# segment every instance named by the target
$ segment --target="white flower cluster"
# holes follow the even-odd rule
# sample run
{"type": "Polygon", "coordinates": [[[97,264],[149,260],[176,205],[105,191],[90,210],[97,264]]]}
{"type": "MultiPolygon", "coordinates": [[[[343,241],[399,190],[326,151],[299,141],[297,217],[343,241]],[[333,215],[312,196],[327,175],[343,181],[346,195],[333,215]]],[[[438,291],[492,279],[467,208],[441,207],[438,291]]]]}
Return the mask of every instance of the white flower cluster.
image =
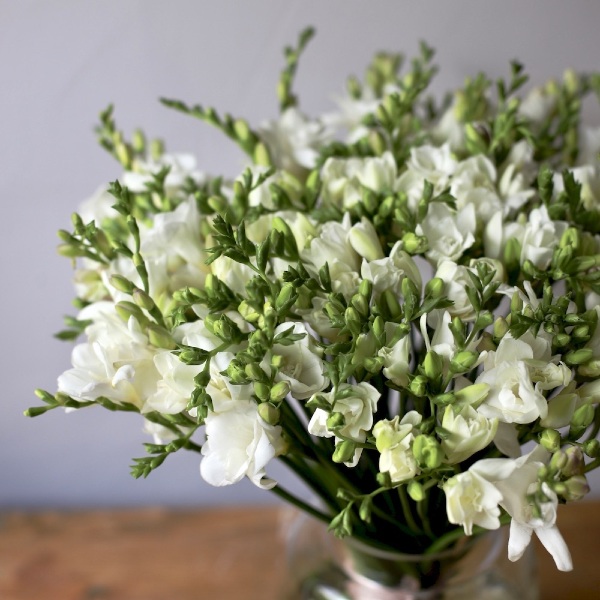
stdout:
{"type": "MultiPolygon", "coordinates": [[[[153,153],[144,141],[126,143],[107,112],[103,122],[106,144],[125,167],[119,184],[103,189],[83,206],[72,233],[62,232],[61,253],[79,260],[74,280],[82,311],[72,322],[71,338],[83,332],[86,340],[73,348],[72,367],[59,377],[57,395],[40,392],[48,407],[98,405],[141,412],[155,438],[148,459],[139,459],[133,474],[145,476],[171,452],[184,448],[201,452],[201,476],[214,486],[233,484],[245,476],[261,487],[281,491],[265,470],[276,456],[320,494],[335,532],[405,549],[401,530],[414,523],[413,510],[428,522],[412,533],[411,546],[421,548],[460,526],[468,536],[510,522],[509,558],[520,558],[534,531],[563,571],[571,568],[570,554],[556,527],[557,503],[581,499],[588,490],[585,473],[598,465],[600,374],[600,170],[598,132],[581,132],[576,118],[564,106],[594,86],[570,73],[562,83],[518,96],[522,73],[517,65],[496,99],[477,79],[458,92],[447,111],[426,110],[421,95],[432,73],[427,52],[401,77],[385,54],[375,59],[364,87],[355,82],[340,115],[310,119],[285,95],[280,116],[254,131],[242,120],[221,120],[215,112],[169,103],[225,130],[254,160],[244,173],[232,181],[204,176],[190,156],[153,153]],[[379,501],[397,505],[398,529],[377,518],[379,501]],[[423,516],[422,506],[435,506],[446,505],[446,516],[423,516]]],[[[320,511],[286,491],[284,497],[316,513],[320,511]]]]}

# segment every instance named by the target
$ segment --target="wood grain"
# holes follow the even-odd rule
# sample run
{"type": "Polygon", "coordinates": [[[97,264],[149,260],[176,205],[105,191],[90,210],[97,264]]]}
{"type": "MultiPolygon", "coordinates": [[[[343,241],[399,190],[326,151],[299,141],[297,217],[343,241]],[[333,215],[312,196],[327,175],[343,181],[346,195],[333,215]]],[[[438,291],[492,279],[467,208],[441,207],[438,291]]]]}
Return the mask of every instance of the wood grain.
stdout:
{"type": "MultiPolygon", "coordinates": [[[[289,511],[271,506],[228,509],[190,510],[145,509],[127,510],[13,512],[0,514],[0,599],[7,600],[278,600],[284,597],[283,586],[286,579],[285,545],[281,535],[290,516],[289,511]]],[[[561,529],[573,554],[576,570],[571,573],[557,573],[551,559],[543,550],[539,552],[539,569],[543,600],[590,600],[600,598],[600,503],[591,502],[562,507],[559,512],[561,529]]]]}

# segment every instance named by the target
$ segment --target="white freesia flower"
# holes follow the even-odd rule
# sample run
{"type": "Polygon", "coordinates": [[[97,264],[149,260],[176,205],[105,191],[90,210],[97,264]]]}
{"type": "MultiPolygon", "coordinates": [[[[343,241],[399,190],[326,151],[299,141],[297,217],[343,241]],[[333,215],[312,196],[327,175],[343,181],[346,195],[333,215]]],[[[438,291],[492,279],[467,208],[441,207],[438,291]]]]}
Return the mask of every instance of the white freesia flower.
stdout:
{"type": "Polygon", "coordinates": [[[497,211],[489,220],[484,230],[483,236],[484,248],[486,257],[493,259],[502,259],[506,245],[511,238],[515,238],[520,243],[522,242],[525,232],[526,225],[523,219],[518,219],[515,221],[506,222],[502,211],[497,211]]]}
{"type": "Polygon", "coordinates": [[[430,244],[426,255],[435,265],[445,260],[457,261],[467,249],[471,247],[475,241],[476,221],[475,209],[473,204],[468,204],[460,210],[456,212],[443,202],[432,202],[429,207],[426,217],[417,227],[417,234],[425,236],[430,244]]]}
{"type": "Polygon", "coordinates": [[[484,370],[474,383],[486,383],[491,387],[484,402],[479,406],[478,411],[487,418],[497,418],[501,421],[508,423],[530,423],[539,418],[544,418],[547,413],[547,402],[537,386],[534,386],[525,360],[534,358],[534,353],[531,346],[522,340],[515,340],[506,335],[501,341],[496,352],[489,352],[484,365],[484,370]]]}
{"type": "Polygon", "coordinates": [[[390,152],[386,152],[380,157],[351,158],[346,159],[330,158],[326,160],[321,170],[321,175],[323,200],[346,209],[350,208],[362,199],[361,188],[365,187],[379,193],[394,191],[397,174],[397,168],[395,160],[390,152]]]}
{"type": "Polygon", "coordinates": [[[177,414],[185,409],[196,385],[194,379],[202,370],[205,365],[188,365],[184,363],[170,351],[163,351],[155,355],[154,360],[155,365],[161,377],[157,382],[156,392],[149,397],[144,406],[143,412],[156,411],[165,414],[177,414]]]}
{"type": "Polygon", "coordinates": [[[245,285],[257,274],[248,266],[240,263],[226,256],[221,256],[212,262],[210,266],[213,274],[224,283],[233,291],[240,294],[245,294],[245,285]]]}
{"type": "Polygon", "coordinates": [[[75,346],[72,353],[73,368],[66,371],[58,379],[58,390],[80,401],[95,400],[100,397],[106,397],[115,402],[132,404],[142,410],[148,396],[154,393],[159,376],[153,361],[156,349],[149,344],[137,321],[132,316],[126,324],[117,314],[113,304],[108,302],[100,302],[87,307],[78,315],[81,320],[92,319],[93,323],[86,328],[87,342],[75,346]]]}
{"type": "Polygon", "coordinates": [[[383,361],[384,366],[383,371],[384,376],[397,385],[405,387],[409,382],[411,344],[409,335],[405,335],[390,348],[386,346],[379,350],[378,355],[383,361]]]}
{"type": "Polygon", "coordinates": [[[361,270],[361,278],[367,279],[373,283],[373,294],[377,297],[383,292],[388,289],[395,293],[397,296],[401,296],[401,285],[404,278],[407,277],[414,282],[418,289],[421,289],[422,283],[421,276],[419,268],[412,257],[402,249],[402,242],[398,241],[393,246],[388,256],[380,259],[371,260],[363,259],[361,270]]]}
{"type": "Polygon", "coordinates": [[[498,190],[503,201],[505,214],[519,210],[536,194],[531,185],[536,176],[537,168],[534,159],[534,150],[530,143],[525,140],[521,140],[512,147],[502,167],[498,184],[498,190]]]}
{"type": "Polygon", "coordinates": [[[555,246],[556,248],[564,231],[567,227],[567,223],[550,219],[546,208],[543,204],[540,208],[533,209],[529,215],[529,219],[525,227],[522,240],[521,265],[528,259],[539,269],[545,269],[549,266],[555,246]]]}
{"type": "Polygon", "coordinates": [[[541,489],[547,501],[540,504],[541,517],[535,517],[528,496],[536,491],[538,487],[538,474],[540,469],[547,462],[549,455],[542,447],[538,446],[528,454],[514,461],[515,467],[509,476],[494,483],[502,495],[501,506],[512,516],[508,549],[509,559],[513,561],[518,560],[523,554],[530,541],[533,532],[535,532],[540,541],[553,557],[558,569],[562,571],[568,571],[572,569],[571,557],[568,549],[556,526],[557,497],[553,490],[544,482],[541,489]]]}
{"type": "MultiPolygon", "coordinates": [[[[344,419],[344,424],[339,430],[340,435],[357,442],[364,442],[368,431],[373,427],[373,414],[376,410],[380,394],[373,386],[363,381],[357,385],[345,384],[340,384],[338,388],[339,398],[335,400],[335,391],[319,394],[332,405],[331,413],[340,413],[344,419]]],[[[335,433],[328,429],[327,423],[330,413],[318,407],[313,414],[308,425],[308,431],[313,435],[321,437],[334,437],[335,433]]],[[[355,466],[362,452],[362,448],[358,448],[355,452],[354,459],[347,465],[355,466]]]]}
{"type": "Polygon", "coordinates": [[[346,213],[341,223],[333,222],[328,222],[321,226],[318,236],[315,236],[301,253],[301,259],[306,262],[307,268],[316,274],[327,262],[334,291],[350,296],[354,294],[359,283],[359,274],[361,257],[354,249],[349,241],[349,233],[352,227],[349,213],[346,213]]]}
{"type": "Polygon", "coordinates": [[[202,447],[203,458],[200,465],[201,476],[210,484],[216,486],[230,485],[239,481],[246,475],[255,485],[264,489],[271,489],[277,483],[267,478],[265,468],[269,461],[285,451],[285,444],[281,435],[281,427],[269,425],[259,416],[256,403],[251,398],[252,390],[250,385],[233,385],[220,373],[226,369],[233,355],[229,353],[220,353],[212,359],[210,369],[211,379],[206,389],[211,398],[214,410],[209,412],[205,420],[206,440],[202,447]]]}
{"type": "MultiPolygon", "coordinates": [[[[274,344],[272,350],[273,354],[281,357],[282,362],[275,377],[276,381],[285,381],[289,383],[292,397],[303,400],[308,398],[314,394],[323,390],[329,385],[329,380],[324,374],[324,365],[314,340],[303,323],[283,323],[274,330],[275,337],[291,328],[296,335],[304,335],[304,338],[290,345],[274,344]]],[[[266,370],[270,369],[268,355],[261,365],[266,370]]]]}
{"type": "Polygon", "coordinates": [[[258,129],[258,134],[267,146],[275,166],[296,176],[302,177],[308,169],[314,169],[318,155],[318,149],[331,140],[333,132],[320,121],[310,119],[295,107],[290,107],[283,112],[277,121],[266,121],[258,129]]]}
{"type": "Polygon", "coordinates": [[[391,420],[383,419],[377,422],[373,428],[373,436],[375,437],[377,450],[380,452],[379,471],[383,473],[388,473],[392,482],[396,483],[412,479],[420,470],[411,448],[415,435],[419,433],[418,427],[422,421],[422,417],[417,411],[408,411],[401,420],[398,416],[391,420]]]}
{"type": "Polygon", "coordinates": [[[456,198],[458,210],[469,204],[473,204],[478,223],[486,223],[495,212],[502,209],[502,202],[497,192],[496,185],[497,174],[493,163],[485,156],[479,154],[462,161],[457,165],[451,181],[450,192],[456,198]]]}
{"type": "Polygon", "coordinates": [[[435,276],[443,280],[445,284],[445,293],[450,300],[454,303],[446,309],[451,316],[456,316],[465,321],[470,321],[474,320],[476,316],[476,312],[470,301],[465,288],[473,285],[467,273],[468,270],[472,270],[465,266],[459,265],[450,260],[442,260],[438,265],[435,276]]]}
{"type": "Polygon", "coordinates": [[[471,406],[465,406],[457,410],[451,406],[447,406],[444,412],[441,425],[446,433],[441,442],[442,447],[450,464],[455,464],[461,462],[489,445],[495,437],[498,423],[497,419],[488,419],[480,414],[471,406]]]}
{"type": "Polygon", "coordinates": [[[503,459],[487,459],[476,462],[469,470],[451,477],[442,487],[446,496],[446,508],[448,519],[451,523],[463,526],[466,535],[472,535],[472,529],[474,525],[492,530],[500,527],[500,511],[499,504],[502,499],[502,495],[497,488],[487,477],[488,473],[495,465],[490,465],[490,461],[499,461],[503,459]]]}

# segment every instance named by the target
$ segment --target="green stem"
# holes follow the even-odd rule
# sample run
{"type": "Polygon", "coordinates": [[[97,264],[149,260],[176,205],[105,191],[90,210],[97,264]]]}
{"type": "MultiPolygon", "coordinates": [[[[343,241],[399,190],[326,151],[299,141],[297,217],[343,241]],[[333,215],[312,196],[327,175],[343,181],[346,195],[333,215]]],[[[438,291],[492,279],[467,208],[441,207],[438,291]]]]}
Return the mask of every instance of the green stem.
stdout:
{"type": "Polygon", "coordinates": [[[320,520],[325,523],[329,524],[331,520],[331,517],[321,512],[312,506],[287,491],[279,485],[277,485],[271,489],[272,492],[286,502],[296,507],[300,510],[320,520]]]}
{"type": "Polygon", "coordinates": [[[418,527],[411,510],[409,501],[408,496],[406,490],[406,486],[403,485],[398,488],[398,493],[406,522],[411,530],[415,533],[422,533],[422,529],[418,527]]]}

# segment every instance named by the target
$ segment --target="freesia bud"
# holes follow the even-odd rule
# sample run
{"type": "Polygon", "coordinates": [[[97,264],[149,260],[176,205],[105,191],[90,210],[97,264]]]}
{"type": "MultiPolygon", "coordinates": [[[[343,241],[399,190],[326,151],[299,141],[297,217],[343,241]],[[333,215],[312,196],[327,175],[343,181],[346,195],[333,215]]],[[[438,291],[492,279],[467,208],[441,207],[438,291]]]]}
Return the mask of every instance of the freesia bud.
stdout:
{"type": "Polygon", "coordinates": [[[409,495],[415,502],[419,502],[425,499],[426,495],[423,486],[418,481],[414,480],[410,480],[407,486],[407,491],[409,495]]]}
{"type": "Polygon", "coordinates": [[[446,283],[439,277],[434,277],[425,285],[425,294],[430,297],[436,299],[441,297],[444,292],[446,283]]]}
{"type": "Polygon", "coordinates": [[[559,432],[553,429],[545,429],[541,434],[539,439],[539,443],[547,450],[552,453],[560,449],[562,440],[561,436],[559,432]]]}
{"type": "Polygon", "coordinates": [[[578,429],[586,429],[592,422],[594,418],[595,414],[594,407],[590,404],[584,404],[575,411],[571,420],[571,426],[578,429]]]}
{"type": "Polygon", "coordinates": [[[330,431],[334,431],[338,430],[344,426],[346,422],[343,414],[339,412],[332,412],[327,419],[327,429],[330,431]]]}
{"type": "Polygon", "coordinates": [[[271,425],[277,425],[279,421],[280,416],[280,412],[278,408],[268,402],[263,402],[257,406],[257,410],[260,417],[267,423],[271,425]]]}
{"type": "Polygon", "coordinates": [[[413,255],[418,254],[422,254],[427,251],[429,246],[427,238],[424,236],[419,236],[411,232],[408,232],[403,235],[402,240],[402,247],[408,254],[413,255]]]}
{"type": "Polygon", "coordinates": [[[332,460],[337,463],[343,463],[351,461],[354,455],[356,448],[355,443],[350,440],[343,440],[336,445],[334,452],[332,456],[332,460]]]}
{"type": "Polygon", "coordinates": [[[567,448],[565,452],[568,461],[562,470],[562,474],[567,477],[584,474],[583,473],[585,465],[583,452],[578,446],[572,446],[567,448]]]}
{"type": "Polygon", "coordinates": [[[600,457],[600,441],[595,438],[586,441],[583,446],[583,450],[588,457],[592,458],[596,458],[600,457]]]}
{"type": "Polygon", "coordinates": [[[458,373],[465,372],[472,368],[477,361],[479,357],[477,353],[470,351],[460,351],[452,360],[450,366],[453,372],[458,373]]]}
{"type": "Polygon", "coordinates": [[[418,374],[410,383],[409,388],[414,395],[418,397],[422,397],[426,395],[427,391],[427,378],[418,374]]]}
{"type": "Polygon", "coordinates": [[[414,439],[412,448],[415,458],[422,468],[430,469],[431,470],[437,468],[441,463],[444,458],[444,454],[439,444],[435,438],[427,435],[421,434],[414,439]]]}
{"type": "Polygon", "coordinates": [[[273,403],[277,403],[284,399],[288,395],[290,391],[291,387],[288,381],[280,381],[274,385],[270,392],[270,399],[273,403]]]}
{"type": "Polygon", "coordinates": [[[586,478],[585,475],[576,475],[563,482],[566,488],[566,492],[565,496],[568,501],[576,501],[580,500],[588,494],[590,490],[590,487],[586,478]]]}
{"type": "Polygon", "coordinates": [[[579,365],[583,364],[589,361],[593,356],[593,351],[588,348],[583,348],[576,350],[572,350],[567,353],[564,358],[566,363],[570,366],[579,365]]]}
{"type": "Polygon", "coordinates": [[[348,240],[350,244],[357,253],[368,261],[378,260],[384,258],[383,250],[374,227],[369,220],[363,217],[360,223],[355,224],[350,230],[348,234],[348,240]]]}
{"type": "Polygon", "coordinates": [[[147,330],[149,341],[153,346],[170,350],[177,348],[177,345],[170,333],[165,329],[156,325],[150,324],[147,330]]]}
{"type": "Polygon", "coordinates": [[[443,369],[443,361],[442,357],[433,351],[428,351],[423,361],[423,371],[429,379],[434,380],[441,376],[443,369]]]}

